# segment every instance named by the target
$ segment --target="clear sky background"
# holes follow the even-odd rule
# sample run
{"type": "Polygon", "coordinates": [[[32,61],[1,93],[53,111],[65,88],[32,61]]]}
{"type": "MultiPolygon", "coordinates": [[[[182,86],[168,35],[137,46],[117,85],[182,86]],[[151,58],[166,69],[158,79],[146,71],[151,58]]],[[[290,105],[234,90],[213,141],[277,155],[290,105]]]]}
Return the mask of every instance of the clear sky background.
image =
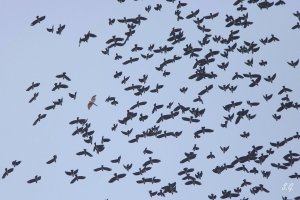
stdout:
{"type": "MultiPolygon", "coordinates": [[[[209,79],[198,82],[187,79],[193,72],[194,59],[183,55],[183,47],[191,42],[194,47],[199,47],[198,41],[206,35],[198,29],[192,20],[184,20],[177,22],[174,13],[176,9],[177,1],[173,4],[165,1],[136,1],[128,0],[124,3],[113,1],[44,1],[32,0],[26,1],[0,0],[0,34],[1,38],[0,53],[1,113],[0,170],[11,167],[11,163],[14,159],[23,161],[9,176],[0,181],[0,199],[7,199],[111,199],[150,199],[148,190],[157,191],[163,186],[176,181],[178,193],[173,195],[166,194],[166,199],[207,199],[207,195],[213,193],[220,197],[222,190],[232,190],[241,185],[243,178],[253,183],[251,187],[263,184],[271,193],[258,193],[255,197],[249,192],[250,187],[244,188],[239,198],[246,197],[250,199],[281,199],[282,195],[291,198],[300,195],[300,182],[287,177],[295,172],[300,173],[300,163],[287,170],[277,170],[269,164],[283,162],[282,158],[289,150],[300,153],[299,141],[293,140],[277,150],[261,165],[251,162],[245,164],[248,169],[272,170],[269,179],[262,178],[261,173],[255,175],[230,169],[219,175],[210,171],[216,166],[233,161],[236,156],[242,156],[252,149],[251,145],[263,145],[262,154],[270,147],[270,142],[280,141],[295,134],[299,129],[300,110],[290,109],[281,113],[282,119],[276,122],[272,117],[279,105],[283,96],[276,95],[284,85],[294,91],[288,95],[293,102],[300,102],[299,74],[300,66],[293,68],[286,63],[299,58],[300,30],[290,30],[299,20],[291,14],[300,9],[300,4],[297,0],[287,1],[287,5],[261,10],[255,5],[243,4],[249,9],[242,13],[232,6],[233,1],[185,1],[189,5],[181,9],[181,14],[184,18],[193,10],[200,9],[199,18],[219,11],[219,16],[213,20],[205,20],[203,24],[212,30],[210,34],[227,37],[231,30],[239,30],[238,48],[245,41],[258,43],[260,50],[255,54],[241,54],[236,51],[228,56],[229,66],[225,72],[216,66],[228,60],[218,55],[214,63],[205,68],[219,75],[217,79],[209,79]],[[206,112],[199,123],[190,124],[180,119],[184,116],[190,117],[189,113],[182,114],[174,120],[169,120],[159,124],[162,130],[183,132],[179,138],[158,139],[154,138],[141,139],[139,143],[129,144],[128,140],[155,124],[161,113],[167,114],[171,111],[165,107],[172,101],[186,106],[204,108],[206,112]],[[93,152],[94,158],[77,156],[76,153],[85,148],[91,153],[93,146],[85,143],[80,136],[71,136],[77,126],[70,126],[68,122],[78,117],[87,118],[92,125],[90,130],[95,130],[94,141],[100,143],[102,136],[112,139],[105,146],[105,150],[98,155],[93,152]],[[108,18],[118,19],[135,17],[139,14],[148,18],[136,28],[136,32],[124,47],[111,49],[108,57],[100,52],[106,48],[105,41],[115,35],[122,37],[127,30],[126,26],[117,22],[113,26],[108,26],[108,18]],[[175,46],[173,51],[167,54],[156,54],[148,61],[142,59],[131,65],[121,65],[129,57],[140,57],[140,53],[148,53],[147,48],[152,42],[155,46],[172,45],[166,41],[173,27],[182,28],[186,37],[185,41],[175,46]],[[226,130],[219,125],[224,122],[223,116],[229,114],[221,107],[233,100],[244,102],[235,112],[242,108],[249,109],[251,114],[256,114],[256,118],[251,121],[243,120],[237,125],[230,123],[226,130]],[[144,177],[156,177],[162,180],[159,184],[140,185],[135,182],[142,177],[131,175],[149,158],[141,153],[146,146],[153,151],[152,157],[160,159],[161,163],[155,165],[144,177]],[[136,118],[126,126],[119,124],[115,132],[111,132],[112,125],[125,116],[127,110],[138,101],[148,101],[147,105],[133,111],[149,115],[149,119],[142,123],[136,118]],[[138,98],[131,92],[126,92],[123,88],[132,84],[137,84],[144,73],[149,75],[146,85],[153,89],[157,83],[165,85],[158,94],[146,93],[138,98]],[[204,173],[201,186],[186,186],[177,173],[185,167],[192,167],[204,173]],[[276,72],[277,76],[273,84],[262,80],[257,87],[249,88],[250,79],[230,80],[235,72],[244,73],[260,73],[264,78],[276,72]],[[245,29],[238,27],[225,28],[225,15],[241,16],[247,12],[254,24],[245,29]],[[171,58],[175,54],[184,58],[166,67],[172,74],[167,78],[154,69],[166,58],[171,58]],[[53,84],[60,81],[54,77],[64,71],[73,80],[67,83],[70,88],[52,92],[53,84]],[[178,163],[184,158],[184,152],[191,152],[195,143],[200,148],[195,159],[189,163],[183,164],[178,163]],[[79,175],[87,176],[85,180],[70,184],[71,178],[63,172],[71,169],[79,169],[79,175]],[[214,89],[203,97],[204,105],[192,101],[205,86],[213,83],[214,89]],[[214,129],[213,133],[204,135],[195,140],[192,134],[203,126],[214,129]],[[45,30],[53,25],[57,28],[59,24],[66,24],[65,30],[59,35],[49,33],[45,30]],[[263,46],[258,39],[275,35],[281,41],[263,46]],[[63,106],[49,111],[43,109],[62,96],[64,100],[63,106]],[[229,84],[238,85],[237,90],[233,93],[221,91],[217,85],[229,84]],[[78,40],[89,31],[98,35],[78,47],[78,40]],[[114,173],[127,173],[125,178],[112,184],[107,183],[114,173]],[[87,102],[93,95],[97,95],[97,107],[87,110],[87,102]],[[33,27],[30,26],[36,15],[45,15],[47,19],[33,27]],[[96,173],[92,170],[103,165],[113,168],[111,172],[96,173]],[[47,113],[47,117],[35,126],[31,125],[39,113],[47,113]],[[25,182],[36,175],[42,176],[42,180],[37,184],[29,184],[25,182]],[[33,81],[42,83],[35,91],[25,92],[33,81]],[[119,103],[116,107],[104,101],[109,96],[114,96],[119,103]],[[293,183],[294,187],[292,192],[282,191],[283,183],[293,183]],[[154,103],[166,105],[161,111],[151,114],[154,103]],[[50,165],[45,164],[55,153],[58,157],[57,163],[50,165]],[[144,48],[141,52],[130,52],[135,43],[144,48]],[[246,103],[247,100],[260,102],[259,106],[250,108],[246,103]],[[131,172],[126,172],[122,164],[134,163],[131,172]],[[34,92],[40,92],[36,102],[28,103],[34,92]],[[120,133],[133,127],[133,132],[130,138],[120,133]],[[249,131],[251,135],[247,140],[238,136],[244,131],[249,131]],[[113,79],[114,71],[123,71],[121,79],[113,79]],[[121,164],[114,164],[109,161],[116,158],[122,154],[121,164]],[[263,99],[263,95],[272,93],[273,97],[268,103],[263,99]],[[254,63],[253,67],[246,66],[244,62],[253,57],[254,63]],[[153,9],[157,2],[162,4],[162,9],[159,13],[153,9]],[[262,68],[258,63],[261,59],[268,60],[268,65],[262,68]],[[68,93],[77,91],[77,100],[70,99],[68,93]],[[231,146],[226,154],[222,153],[219,146],[231,146]],[[211,151],[217,157],[211,161],[205,158],[211,151]],[[124,75],[130,77],[126,85],[120,85],[124,75]],[[179,93],[179,88],[185,86],[189,88],[186,94],[179,93]],[[122,55],[123,59],[118,61],[114,60],[115,53],[122,55]],[[152,5],[152,10],[148,14],[144,8],[148,5],[152,5]]],[[[227,46],[211,41],[200,53],[200,59],[211,49],[223,51],[227,46]]]]}

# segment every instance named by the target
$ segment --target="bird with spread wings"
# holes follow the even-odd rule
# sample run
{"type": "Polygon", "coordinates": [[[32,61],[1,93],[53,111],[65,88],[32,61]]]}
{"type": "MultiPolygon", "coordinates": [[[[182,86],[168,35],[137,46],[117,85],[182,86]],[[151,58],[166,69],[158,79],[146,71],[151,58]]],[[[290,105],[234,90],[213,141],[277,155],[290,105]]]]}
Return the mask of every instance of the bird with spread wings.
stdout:
{"type": "Polygon", "coordinates": [[[89,100],[87,107],[88,105],[88,109],[90,109],[92,106],[93,105],[97,106],[97,104],[95,104],[96,99],[96,95],[95,95],[93,96],[92,97],[90,101],[89,100]]]}

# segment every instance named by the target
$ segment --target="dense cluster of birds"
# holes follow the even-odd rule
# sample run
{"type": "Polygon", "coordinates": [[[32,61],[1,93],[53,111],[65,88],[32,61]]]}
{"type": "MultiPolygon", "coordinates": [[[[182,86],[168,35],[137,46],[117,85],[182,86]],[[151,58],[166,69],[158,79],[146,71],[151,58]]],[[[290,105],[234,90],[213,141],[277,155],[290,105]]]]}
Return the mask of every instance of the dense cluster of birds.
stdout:
{"type": "MultiPolygon", "coordinates": [[[[184,20],[194,22],[195,26],[205,35],[198,41],[198,45],[189,43],[184,46],[182,55],[174,55],[164,59],[155,69],[165,77],[171,76],[171,70],[166,67],[184,58],[193,59],[195,64],[191,68],[195,71],[187,79],[198,82],[207,79],[218,79],[218,70],[225,71],[230,67],[229,54],[236,53],[251,55],[244,63],[250,69],[249,73],[241,73],[237,71],[233,74],[231,83],[221,84],[217,82],[205,86],[196,94],[192,102],[201,105],[205,105],[205,98],[212,90],[219,89],[224,92],[235,93],[239,86],[237,82],[241,80],[247,83],[250,88],[259,87],[263,81],[273,84],[279,74],[274,73],[265,77],[251,69],[256,63],[263,68],[269,64],[266,60],[255,61],[255,54],[262,48],[273,43],[281,42],[273,33],[257,41],[242,41],[239,29],[246,29],[253,24],[248,13],[246,5],[257,5],[258,10],[265,10],[286,4],[283,0],[272,2],[265,0],[236,0],[233,4],[243,15],[236,17],[229,15],[225,16],[225,28],[233,28],[228,35],[211,35],[211,29],[205,26],[205,22],[222,16],[218,12],[200,16],[201,12],[198,8],[191,11],[184,16],[182,11],[184,7],[188,8],[188,3],[174,0],[165,0],[169,3],[177,3],[175,11],[175,21],[184,20]],[[213,64],[218,56],[223,58],[224,62],[217,64],[216,70],[208,71],[206,67],[213,64]],[[224,45],[225,49],[207,49],[206,45],[212,42],[224,45]]],[[[293,141],[299,141],[300,136],[297,132],[280,141],[272,142],[268,145],[253,145],[247,153],[236,157],[231,162],[218,165],[209,172],[205,172],[184,166],[177,174],[183,181],[185,185],[201,186],[203,174],[210,173],[220,174],[231,169],[241,173],[261,174],[263,178],[268,179],[273,169],[284,170],[293,167],[300,159],[300,154],[291,150],[285,154],[279,163],[271,163],[271,167],[262,164],[281,147],[293,141]],[[255,167],[247,168],[245,163],[258,164],[266,168],[260,171],[255,167]]],[[[185,130],[170,131],[162,129],[160,125],[166,121],[178,119],[184,121],[188,124],[199,123],[207,108],[201,109],[197,106],[183,105],[179,102],[171,102],[166,105],[157,103],[151,106],[151,115],[136,112],[141,107],[150,105],[147,100],[138,100],[135,104],[129,107],[122,118],[117,120],[112,126],[111,131],[116,131],[119,126],[128,127],[131,121],[137,118],[141,123],[152,117],[156,118],[156,123],[138,134],[132,136],[133,131],[132,127],[120,131],[121,135],[125,135],[129,143],[138,143],[141,139],[154,138],[179,138],[185,130]],[[156,112],[160,112],[157,117],[156,112]]],[[[142,59],[147,60],[154,58],[156,54],[169,55],[179,43],[183,43],[186,39],[185,31],[181,28],[173,27],[163,45],[150,44],[147,48],[136,44],[131,50],[134,56],[123,55],[116,53],[113,57],[116,62],[120,60],[122,65],[128,65],[138,62],[142,59]],[[141,52],[139,57],[135,52],[141,52]]],[[[94,172],[111,172],[113,176],[107,182],[112,183],[121,180],[130,174],[140,177],[136,179],[136,184],[160,184],[162,177],[151,177],[144,175],[162,161],[157,158],[152,158],[153,151],[146,147],[143,152],[149,158],[140,166],[136,166],[131,163],[123,163],[121,154],[110,162],[123,165],[125,172],[112,172],[113,168],[102,165],[95,168],[94,172]],[[132,174],[130,171],[134,166],[136,170],[132,174]]],[[[99,143],[95,139],[95,131],[91,129],[91,124],[86,118],[79,117],[70,120],[69,125],[75,128],[71,135],[76,137],[81,136],[84,142],[93,148],[84,148],[75,155],[91,157],[105,150],[105,144],[112,140],[102,136],[99,143]]],[[[116,19],[109,18],[108,23],[111,27],[116,23],[126,26],[128,30],[123,34],[119,36],[114,35],[106,41],[104,50],[100,51],[104,55],[110,56],[111,51],[116,50],[120,47],[125,46],[134,35],[142,23],[146,23],[148,19],[140,14],[135,17],[116,19]]],[[[255,119],[256,115],[250,108],[260,106],[262,102],[248,100],[244,101],[232,101],[224,104],[223,109],[225,114],[224,120],[217,125],[227,129],[232,124],[238,124],[245,120],[251,121],[255,119]]],[[[144,74],[136,83],[127,84],[131,77],[124,75],[124,71],[116,71],[112,78],[117,79],[123,76],[121,85],[128,93],[140,98],[146,93],[160,93],[164,88],[164,84],[147,85],[148,74],[144,74]]],[[[271,93],[262,95],[262,99],[268,102],[277,95],[281,98],[281,102],[271,115],[276,121],[280,120],[285,112],[290,109],[300,109],[300,104],[288,96],[293,92],[293,88],[284,85],[276,94],[271,93]]],[[[223,199],[240,197],[245,200],[250,198],[242,196],[247,187],[251,194],[256,195],[261,192],[269,193],[270,189],[261,184],[253,185],[250,181],[243,179],[242,183],[235,188],[223,190],[218,194],[208,194],[207,198],[213,200],[219,198],[223,199]]],[[[161,185],[159,190],[149,190],[150,197],[158,196],[163,197],[177,193],[177,182],[170,182],[166,185],[161,185]]],[[[63,97],[53,101],[51,105],[46,106],[44,111],[33,120],[33,127],[39,124],[47,115],[46,111],[53,110],[63,105],[63,97]]],[[[53,84],[52,92],[69,88],[70,77],[64,72],[55,76],[59,81],[53,84]]],[[[197,144],[193,144],[192,151],[184,152],[179,163],[184,165],[196,159],[199,148],[197,144]]],[[[67,169],[64,173],[70,177],[71,184],[87,178],[80,174],[78,169],[67,169]]],[[[214,134],[214,129],[203,126],[194,132],[193,137],[197,140],[207,134],[214,134]]],[[[13,167],[5,168],[2,178],[7,178],[21,162],[16,160],[12,162],[13,167]]],[[[98,36],[88,30],[79,40],[79,47],[83,41],[87,43],[90,39],[98,36]]],[[[145,10],[148,14],[153,9],[158,12],[163,10],[163,4],[146,5],[145,10]]],[[[67,26],[60,24],[56,30],[53,25],[46,31],[60,35],[67,26]]],[[[87,109],[96,109],[96,95],[87,98],[87,109]]],[[[296,25],[291,25],[291,30],[300,29],[300,12],[292,13],[297,19],[296,25]]],[[[286,60],[286,65],[296,68],[299,63],[299,58],[286,60]]],[[[118,103],[117,97],[109,96],[104,101],[117,107],[118,103]]],[[[38,16],[30,25],[37,26],[45,20],[47,16],[38,16]]],[[[36,91],[41,84],[33,81],[26,91],[36,91]]],[[[43,179],[39,174],[29,179],[26,183],[37,183],[43,179]]],[[[56,154],[45,163],[49,165],[56,163],[59,158],[56,154]]],[[[32,103],[38,99],[39,92],[34,92],[28,103],[32,103]]],[[[246,138],[250,137],[250,132],[244,130],[239,137],[246,138]]],[[[292,179],[300,179],[300,173],[296,172],[288,177],[292,179]]],[[[76,100],[77,90],[73,93],[67,93],[70,99],[76,100]]],[[[188,90],[188,86],[183,86],[178,90],[184,95],[188,90]]],[[[220,150],[225,154],[230,148],[229,146],[220,146],[220,150]]],[[[211,152],[205,157],[209,159],[216,159],[215,155],[211,152]]],[[[122,4],[126,0],[117,0],[122,4]]],[[[284,195],[281,199],[288,199],[284,195]]],[[[300,199],[299,195],[293,199],[300,199]]]]}

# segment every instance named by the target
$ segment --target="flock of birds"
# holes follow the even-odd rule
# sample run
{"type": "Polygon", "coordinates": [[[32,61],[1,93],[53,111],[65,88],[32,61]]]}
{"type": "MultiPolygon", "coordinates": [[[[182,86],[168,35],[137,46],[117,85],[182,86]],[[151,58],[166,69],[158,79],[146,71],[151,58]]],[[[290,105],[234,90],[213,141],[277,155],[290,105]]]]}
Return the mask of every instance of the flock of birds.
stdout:
{"type": "MultiPolygon", "coordinates": [[[[255,0],[237,0],[233,4],[243,15],[236,17],[229,15],[225,15],[225,27],[232,29],[229,35],[211,35],[211,29],[205,26],[205,22],[222,16],[217,12],[202,16],[198,8],[183,16],[183,8],[188,7],[188,3],[174,0],[165,0],[170,3],[178,2],[175,11],[175,21],[185,20],[194,22],[195,26],[204,34],[203,38],[197,41],[199,45],[186,44],[181,55],[174,55],[164,59],[155,69],[165,77],[171,76],[171,72],[166,67],[184,58],[195,59],[193,67],[194,73],[186,78],[198,82],[207,79],[218,79],[217,70],[208,71],[206,66],[214,64],[222,71],[226,71],[230,65],[229,57],[231,53],[252,54],[251,58],[245,61],[245,65],[253,69],[255,53],[265,46],[281,41],[273,33],[257,41],[243,41],[239,34],[241,29],[245,29],[253,24],[248,14],[246,5],[256,4],[259,10],[272,9],[277,6],[286,5],[283,0],[275,2],[255,0]],[[207,49],[206,45],[212,42],[225,45],[225,49],[207,49]],[[217,56],[222,57],[225,61],[219,64],[214,63],[217,56]]],[[[273,163],[264,170],[259,171],[256,167],[247,168],[245,163],[250,163],[263,165],[266,160],[283,146],[293,141],[298,142],[300,137],[298,132],[278,141],[271,141],[269,145],[261,146],[253,145],[245,155],[237,156],[231,162],[216,166],[211,172],[198,171],[193,168],[189,168],[183,165],[192,162],[197,156],[198,147],[195,143],[192,150],[184,153],[180,161],[184,168],[176,174],[183,180],[185,185],[201,186],[203,173],[212,173],[220,174],[227,170],[233,170],[245,173],[260,174],[267,180],[272,173],[271,169],[280,169],[285,170],[294,166],[300,159],[300,154],[291,150],[283,157],[281,163],[273,163]]],[[[139,108],[150,104],[145,100],[138,100],[135,104],[128,108],[123,118],[117,120],[112,126],[111,131],[116,131],[119,126],[128,127],[131,120],[137,118],[141,123],[152,117],[156,117],[156,124],[133,136],[133,127],[119,132],[127,137],[129,143],[138,143],[140,139],[155,138],[179,138],[185,130],[175,131],[163,130],[160,126],[164,121],[180,119],[188,123],[199,123],[207,108],[201,109],[197,106],[184,105],[172,102],[167,105],[155,103],[152,107],[151,115],[136,112],[139,108]],[[157,117],[156,112],[161,112],[157,117]]],[[[154,58],[156,54],[169,55],[178,43],[182,43],[186,40],[185,31],[181,28],[173,27],[165,44],[160,46],[151,43],[147,48],[136,44],[130,52],[144,52],[137,56],[130,56],[126,59],[119,53],[115,53],[114,60],[121,60],[122,65],[128,65],[137,62],[141,59],[149,60],[154,58]]],[[[193,105],[205,105],[205,96],[209,94],[211,90],[219,89],[225,92],[235,93],[239,84],[231,84],[240,80],[245,81],[250,88],[259,87],[262,81],[274,83],[279,74],[274,73],[264,77],[260,74],[251,71],[247,73],[234,72],[231,83],[221,85],[215,84],[207,85],[194,96],[193,105]]],[[[124,173],[113,172],[108,183],[119,181],[131,173],[137,177],[136,184],[157,184],[161,183],[161,178],[145,176],[154,166],[162,161],[157,158],[152,158],[153,151],[146,147],[142,153],[150,157],[140,166],[135,166],[131,163],[123,163],[124,173]],[[133,167],[137,167],[134,173],[130,172],[133,167]]],[[[105,150],[105,144],[112,140],[103,136],[99,143],[95,142],[95,131],[91,129],[91,123],[85,118],[77,117],[69,122],[72,127],[76,126],[71,136],[81,136],[84,142],[91,147],[91,151],[86,148],[79,151],[75,155],[93,157],[94,153],[99,154],[105,150]]],[[[136,17],[116,19],[109,18],[108,23],[111,27],[115,23],[124,24],[128,29],[123,35],[118,36],[114,35],[106,41],[106,48],[100,52],[104,55],[110,56],[111,51],[127,44],[141,24],[149,19],[140,14],[136,17]]],[[[245,120],[253,120],[256,116],[250,108],[260,106],[261,102],[247,100],[249,101],[232,101],[222,106],[225,112],[224,121],[219,124],[222,128],[228,128],[230,123],[238,124],[245,120]]],[[[144,74],[137,82],[130,85],[126,84],[131,76],[125,76],[122,71],[116,71],[113,78],[118,79],[123,76],[121,84],[128,93],[140,98],[146,93],[161,93],[164,88],[164,84],[147,85],[148,74],[144,74]]],[[[241,196],[246,188],[254,195],[262,192],[269,193],[270,189],[261,184],[255,185],[244,178],[241,184],[230,190],[223,190],[218,194],[208,194],[207,198],[213,200],[219,198],[224,199],[241,197],[245,200],[250,198],[241,196]]],[[[278,95],[281,99],[277,109],[270,115],[277,121],[281,119],[283,113],[290,109],[300,109],[300,104],[289,97],[293,89],[283,85],[277,94],[265,94],[261,97],[267,102],[271,100],[273,96],[278,95]]],[[[166,185],[162,185],[158,191],[149,190],[150,197],[158,196],[164,197],[168,194],[177,194],[177,182],[171,182],[166,185]]],[[[69,88],[68,84],[72,79],[64,72],[55,76],[59,81],[54,84],[52,91],[62,90],[69,88]]],[[[70,176],[70,184],[87,178],[80,174],[78,169],[65,170],[65,175],[70,176]]],[[[212,134],[215,129],[203,126],[193,134],[195,139],[201,138],[206,134],[212,134]]],[[[96,34],[89,31],[79,38],[79,47],[83,42],[87,43],[92,38],[97,38],[96,34]]],[[[21,162],[16,160],[12,162],[12,167],[5,168],[2,178],[7,178],[21,162]]],[[[52,104],[45,107],[46,111],[53,110],[63,105],[63,97],[52,102],[52,104]]],[[[53,25],[45,29],[51,33],[62,34],[67,25],[59,25],[56,30],[53,25]]],[[[154,11],[163,11],[162,4],[146,5],[145,10],[148,14],[154,7],[154,11]]],[[[95,168],[94,172],[109,172],[114,170],[110,167],[102,165],[95,168]]],[[[300,12],[293,13],[297,20],[296,25],[291,25],[291,30],[300,29],[300,12]]],[[[117,107],[118,103],[117,97],[109,96],[104,101],[117,107]]],[[[30,26],[36,26],[45,20],[47,16],[37,16],[30,26]]],[[[33,126],[37,125],[48,116],[44,111],[33,122],[33,126]]],[[[96,105],[96,94],[87,101],[87,108],[91,109],[96,105]]],[[[299,63],[299,58],[285,61],[287,65],[296,68],[299,63]]],[[[36,91],[41,83],[33,82],[25,91],[36,91]]],[[[37,183],[43,179],[39,174],[29,179],[27,183],[37,183]]],[[[28,103],[33,103],[38,100],[39,92],[34,92],[28,103]]],[[[110,161],[111,163],[122,164],[122,155],[110,161]]],[[[49,165],[57,162],[57,154],[45,163],[49,165]]],[[[295,172],[288,177],[292,179],[300,179],[300,173],[295,172]]],[[[245,130],[239,137],[246,138],[250,137],[250,133],[245,130]]],[[[220,146],[220,150],[225,154],[231,146],[220,146]]],[[[69,98],[76,100],[77,92],[67,94],[69,98]]],[[[189,88],[184,86],[179,89],[180,93],[185,94],[189,88]]],[[[260,66],[267,66],[268,62],[264,60],[257,62],[260,66]]],[[[209,159],[215,159],[215,155],[211,152],[205,157],[209,159]]],[[[126,0],[117,0],[122,4],[126,0]]],[[[282,199],[289,199],[283,195],[282,199]]],[[[300,199],[299,195],[293,199],[300,199]]]]}

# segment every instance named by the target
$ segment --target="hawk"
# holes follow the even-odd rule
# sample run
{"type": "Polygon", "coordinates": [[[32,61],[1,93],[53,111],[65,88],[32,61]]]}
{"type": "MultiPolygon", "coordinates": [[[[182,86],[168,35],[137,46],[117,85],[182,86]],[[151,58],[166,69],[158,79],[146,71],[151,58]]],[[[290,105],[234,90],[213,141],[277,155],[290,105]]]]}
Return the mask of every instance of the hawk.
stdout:
{"type": "Polygon", "coordinates": [[[92,106],[93,105],[97,106],[97,104],[95,104],[96,99],[96,95],[95,95],[93,96],[92,97],[90,101],[89,100],[87,107],[88,105],[88,109],[90,109],[92,106]]]}

